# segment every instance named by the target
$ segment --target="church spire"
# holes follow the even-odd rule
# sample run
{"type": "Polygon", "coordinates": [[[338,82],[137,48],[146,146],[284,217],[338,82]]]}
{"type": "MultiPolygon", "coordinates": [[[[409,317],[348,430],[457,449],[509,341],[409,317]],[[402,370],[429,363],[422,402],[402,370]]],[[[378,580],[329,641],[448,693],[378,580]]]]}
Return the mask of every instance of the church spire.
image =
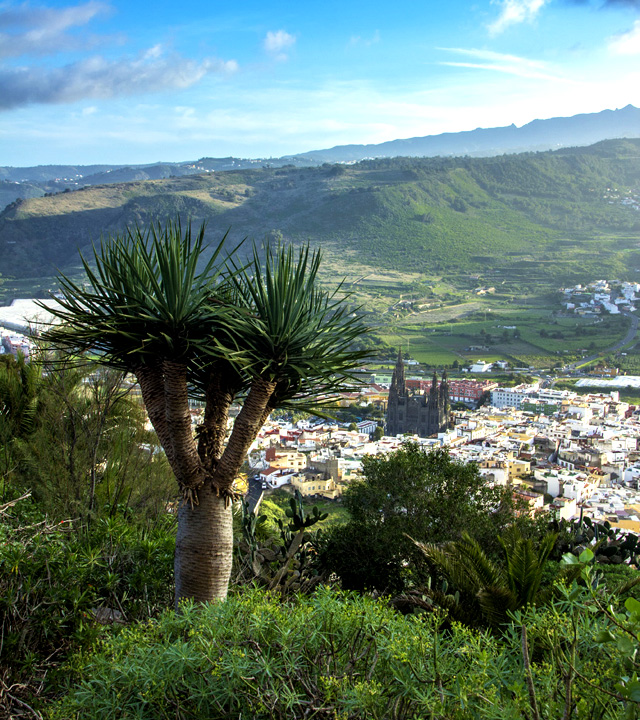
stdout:
{"type": "Polygon", "coordinates": [[[404,395],[406,387],[405,382],[405,376],[404,363],[402,355],[401,347],[398,352],[398,356],[395,368],[393,372],[390,390],[395,392],[398,395],[404,395]]]}

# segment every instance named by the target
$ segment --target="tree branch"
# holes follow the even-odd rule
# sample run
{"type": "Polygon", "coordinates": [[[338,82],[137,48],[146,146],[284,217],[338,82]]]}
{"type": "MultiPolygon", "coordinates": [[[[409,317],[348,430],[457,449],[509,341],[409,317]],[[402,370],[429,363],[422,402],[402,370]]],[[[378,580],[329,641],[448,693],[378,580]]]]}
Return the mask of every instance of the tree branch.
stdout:
{"type": "Polygon", "coordinates": [[[161,365],[142,365],[135,369],[135,375],[141,389],[142,398],[150,420],[153,426],[159,441],[164,450],[171,467],[173,467],[173,446],[171,436],[166,422],[165,405],[164,377],[161,365]]]}
{"type": "Polygon", "coordinates": [[[173,458],[172,467],[182,489],[187,489],[189,497],[198,500],[195,494],[205,481],[206,473],[199,457],[192,429],[188,399],[187,376],[187,364],[166,360],[163,363],[164,385],[164,393],[166,426],[172,442],[173,458]]]}
{"type": "Polygon", "coordinates": [[[212,481],[218,492],[227,495],[231,495],[231,487],[238,471],[245,459],[248,450],[251,444],[255,439],[262,426],[264,414],[276,386],[276,382],[259,379],[254,380],[240,412],[235,420],[233,429],[225,450],[213,473],[212,481]]]}
{"type": "Polygon", "coordinates": [[[235,396],[234,390],[216,373],[210,377],[206,390],[206,402],[203,422],[196,431],[198,438],[198,452],[201,460],[207,471],[212,473],[223,452],[228,418],[228,412],[235,396]]]}

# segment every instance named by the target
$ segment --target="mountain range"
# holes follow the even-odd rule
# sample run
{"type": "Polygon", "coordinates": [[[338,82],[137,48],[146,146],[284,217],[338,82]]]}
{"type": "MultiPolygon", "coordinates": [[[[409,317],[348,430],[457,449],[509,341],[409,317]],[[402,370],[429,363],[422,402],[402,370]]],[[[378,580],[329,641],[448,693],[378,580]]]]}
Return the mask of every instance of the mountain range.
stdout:
{"type": "Polygon", "coordinates": [[[277,158],[244,159],[231,157],[221,158],[202,157],[198,160],[173,163],[161,162],[144,165],[59,165],[28,167],[0,167],[0,209],[18,198],[31,198],[70,189],[110,183],[142,181],[231,170],[270,168],[292,165],[296,167],[318,166],[324,163],[350,163],[369,158],[405,156],[410,157],[487,157],[509,153],[534,152],[574,146],[585,146],[607,139],[640,137],[640,109],[629,105],[621,109],[533,121],[521,127],[509,126],[394,140],[379,144],[361,145],[346,145],[277,158]]]}
{"type": "Polygon", "coordinates": [[[380,158],[349,164],[232,170],[150,180],[94,185],[11,203],[0,214],[0,266],[3,275],[30,278],[54,275],[56,268],[73,270],[79,263],[78,250],[90,252],[91,244],[132,224],[144,225],[174,217],[207,222],[207,238],[214,244],[230,229],[231,244],[244,238],[282,238],[298,243],[307,241],[333,255],[344,266],[450,276],[491,275],[489,282],[527,283],[542,280],[553,285],[602,276],[636,279],[640,266],[640,139],[604,141],[588,147],[480,158],[380,158]]]}
{"type": "Polygon", "coordinates": [[[509,153],[518,153],[530,151],[541,151],[565,147],[590,145],[604,139],[629,138],[640,137],[640,109],[628,105],[622,109],[602,111],[598,113],[586,114],[533,121],[521,127],[510,126],[443,134],[392,141],[370,145],[345,145],[301,154],[295,157],[320,162],[351,162],[369,158],[404,156],[413,157],[458,156],[485,157],[509,153]]]}

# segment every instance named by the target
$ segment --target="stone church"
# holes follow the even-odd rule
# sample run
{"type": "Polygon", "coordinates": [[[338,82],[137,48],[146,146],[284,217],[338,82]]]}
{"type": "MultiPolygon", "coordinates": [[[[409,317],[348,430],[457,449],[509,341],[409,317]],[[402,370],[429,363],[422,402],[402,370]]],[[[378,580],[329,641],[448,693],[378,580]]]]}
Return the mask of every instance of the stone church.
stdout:
{"type": "Polygon", "coordinates": [[[448,428],[450,409],[449,392],[446,369],[439,384],[435,370],[429,393],[410,393],[406,386],[404,364],[401,351],[399,351],[397,363],[393,374],[389,393],[387,413],[387,426],[386,433],[391,436],[402,434],[416,434],[420,437],[428,437],[444,431],[448,428]]]}

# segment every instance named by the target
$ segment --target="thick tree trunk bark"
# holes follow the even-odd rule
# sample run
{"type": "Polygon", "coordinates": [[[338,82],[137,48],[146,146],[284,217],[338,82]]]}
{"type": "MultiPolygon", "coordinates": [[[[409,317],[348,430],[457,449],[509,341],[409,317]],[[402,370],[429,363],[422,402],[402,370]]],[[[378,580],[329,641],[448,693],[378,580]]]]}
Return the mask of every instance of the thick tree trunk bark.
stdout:
{"type": "Polygon", "coordinates": [[[150,420],[153,426],[159,441],[164,450],[170,465],[173,467],[173,446],[166,420],[164,385],[164,377],[161,365],[150,366],[144,365],[136,368],[135,374],[141,389],[142,398],[150,420]]]}
{"type": "Polygon", "coordinates": [[[226,599],[232,563],[233,538],[232,533],[232,509],[230,504],[216,494],[210,483],[206,482],[199,492],[199,504],[193,507],[188,502],[181,503],[178,512],[178,529],[174,564],[176,588],[176,610],[180,600],[190,598],[198,602],[207,602],[226,599]]]}
{"type": "Polygon", "coordinates": [[[165,360],[161,367],[141,368],[136,372],[150,417],[185,498],[178,507],[178,528],[174,564],[176,588],[176,609],[181,599],[189,598],[199,602],[226,599],[233,556],[232,511],[230,500],[233,496],[232,484],[246,456],[247,451],[263,424],[276,383],[259,379],[254,381],[235,423],[231,437],[223,453],[228,408],[233,399],[233,391],[220,379],[213,379],[207,393],[207,406],[198,444],[193,436],[188,403],[186,365],[165,360]]]}
{"type": "Polygon", "coordinates": [[[237,473],[245,460],[248,449],[262,427],[264,415],[276,386],[275,382],[259,379],[253,381],[250,390],[234,423],[233,430],[226,447],[213,473],[214,486],[224,493],[230,490],[237,473]]]}
{"type": "Polygon", "coordinates": [[[172,467],[182,490],[189,492],[189,497],[197,501],[197,492],[205,480],[206,473],[200,460],[192,429],[188,400],[187,377],[186,364],[165,360],[163,364],[165,410],[166,424],[171,438],[173,450],[173,462],[172,467]],[[190,493],[195,490],[195,494],[190,493]]]}
{"type": "Polygon", "coordinates": [[[235,392],[233,388],[217,375],[212,375],[206,390],[206,402],[203,423],[199,427],[197,432],[198,438],[198,453],[205,468],[208,472],[212,472],[223,452],[226,434],[229,409],[235,396],[235,392]]]}

